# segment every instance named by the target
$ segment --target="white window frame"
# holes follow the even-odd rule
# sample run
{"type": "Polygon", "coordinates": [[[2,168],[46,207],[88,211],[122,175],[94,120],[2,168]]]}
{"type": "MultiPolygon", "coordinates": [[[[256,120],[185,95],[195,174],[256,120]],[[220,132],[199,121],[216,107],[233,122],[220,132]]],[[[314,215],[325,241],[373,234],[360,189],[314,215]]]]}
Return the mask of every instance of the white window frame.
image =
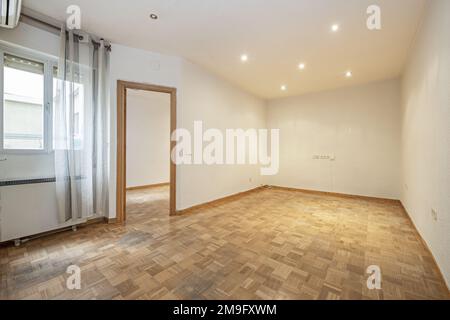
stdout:
{"type": "Polygon", "coordinates": [[[0,44],[0,154],[13,154],[20,155],[47,154],[53,152],[53,71],[53,67],[58,65],[57,59],[53,57],[24,48],[18,48],[10,46],[4,44],[0,44]],[[4,114],[4,56],[5,53],[42,63],[44,64],[44,113],[43,117],[44,125],[44,149],[4,149],[4,122],[3,120],[4,114]]]}

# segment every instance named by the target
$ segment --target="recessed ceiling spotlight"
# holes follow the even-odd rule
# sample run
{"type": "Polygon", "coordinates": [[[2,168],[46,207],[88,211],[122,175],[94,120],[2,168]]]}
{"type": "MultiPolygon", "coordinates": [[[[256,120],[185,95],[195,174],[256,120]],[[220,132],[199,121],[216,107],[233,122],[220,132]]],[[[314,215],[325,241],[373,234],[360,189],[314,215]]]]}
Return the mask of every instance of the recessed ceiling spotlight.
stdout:
{"type": "Polygon", "coordinates": [[[286,91],[287,90],[287,86],[286,85],[282,85],[280,89],[283,91],[286,91]]]}
{"type": "Polygon", "coordinates": [[[331,27],[331,31],[333,32],[337,32],[339,29],[340,28],[338,24],[333,24],[331,27]]]}
{"type": "Polygon", "coordinates": [[[247,62],[248,60],[248,55],[246,54],[242,54],[240,58],[242,62],[247,62]]]}
{"type": "Polygon", "coordinates": [[[152,13],[152,15],[151,13],[149,17],[154,20],[157,20],[158,19],[158,15],[152,13]]]}
{"type": "Polygon", "coordinates": [[[300,70],[304,70],[306,66],[305,65],[304,63],[300,63],[298,66],[298,67],[300,70]]]}
{"type": "Polygon", "coordinates": [[[345,75],[347,78],[351,78],[352,76],[352,71],[347,71],[345,74],[345,75]]]}

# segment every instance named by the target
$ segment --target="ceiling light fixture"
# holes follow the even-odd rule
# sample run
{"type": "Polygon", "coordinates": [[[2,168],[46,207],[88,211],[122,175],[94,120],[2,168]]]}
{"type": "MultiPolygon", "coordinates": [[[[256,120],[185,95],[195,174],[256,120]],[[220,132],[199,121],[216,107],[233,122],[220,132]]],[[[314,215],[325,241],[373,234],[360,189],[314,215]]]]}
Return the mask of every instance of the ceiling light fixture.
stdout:
{"type": "Polygon", "coordinates": [[[282,85],[281,88],[282,91],[286,91],[287,90],[287,86],[286,85],[282,85]]]}
{"type": "Polygon", "coordinates": [[[306,66],[305,65],[304,63],[300,63],[298,67],[300,70],[304,70],[306,66]]]}
{"type": "Polygon", "coordinates": [[[340,28],[338,24],[333,24],[331,27],[332,32],[337,32],[339,29],[340,28]]]}
{"type": "Polygon", "coordinates": [[[345,75],[347,78],[351,78],[352,76],[352,71],[347,71],[345,75]]]}
{"type": "Polygon", "coordinates": [[[248,60],[248,55],[246,54],[241,55],[241,58],[240,58],[242,62],[247,62],[248,60]]]}
{"type": "Polygon", "coordinates": [[[151,15],[150,13],[150,18],[154,20],[157,20],[158,19],[158,15],[152,13],[151,15]]]}

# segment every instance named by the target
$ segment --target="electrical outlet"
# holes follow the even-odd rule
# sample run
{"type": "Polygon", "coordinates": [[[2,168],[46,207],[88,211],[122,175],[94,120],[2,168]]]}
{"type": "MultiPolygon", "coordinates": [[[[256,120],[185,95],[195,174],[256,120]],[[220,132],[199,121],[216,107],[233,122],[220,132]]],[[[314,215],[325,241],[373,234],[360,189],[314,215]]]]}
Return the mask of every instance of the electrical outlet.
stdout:
{"type": "Polygon", "coordinates": [[[252,178],[249,178],[249,182],[252,183],[252,178]]]}
{"type": "Polygon", "coordinates": [[[313,160],[328,160],[333,161],[335,160],[335,156],[333,155],[313,155],[313,160]]]}
{"type": "Polygon", "coordinates": [[[431,209],[431,215],[434,221],[437,221],[438,219],[438,215],[436,210],[435,209],[431,209]]]}

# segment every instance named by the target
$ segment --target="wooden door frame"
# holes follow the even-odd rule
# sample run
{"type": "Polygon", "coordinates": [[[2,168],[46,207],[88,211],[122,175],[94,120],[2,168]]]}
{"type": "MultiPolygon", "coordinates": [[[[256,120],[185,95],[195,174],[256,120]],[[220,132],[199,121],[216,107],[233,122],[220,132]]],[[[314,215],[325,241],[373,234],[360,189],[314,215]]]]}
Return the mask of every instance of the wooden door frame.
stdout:
{"type": "MultiPolygon", "coordinates": [[[[116,191],[116,216],[118,224],[126,222],[126,131],[127,109],[127,89],[142,90],[170,94],[171,99],[170,108],[170,133],[174,132],[176,128],[177,89],[175,88],[156,85],[118,80],[117,83],[117,168],[116,191]]],[[[176,215],[176,164],[170,159],[170,215],[176,215]]],[[[176,141],[170,141],[170,152],[175,146],[176,141]]]]}

